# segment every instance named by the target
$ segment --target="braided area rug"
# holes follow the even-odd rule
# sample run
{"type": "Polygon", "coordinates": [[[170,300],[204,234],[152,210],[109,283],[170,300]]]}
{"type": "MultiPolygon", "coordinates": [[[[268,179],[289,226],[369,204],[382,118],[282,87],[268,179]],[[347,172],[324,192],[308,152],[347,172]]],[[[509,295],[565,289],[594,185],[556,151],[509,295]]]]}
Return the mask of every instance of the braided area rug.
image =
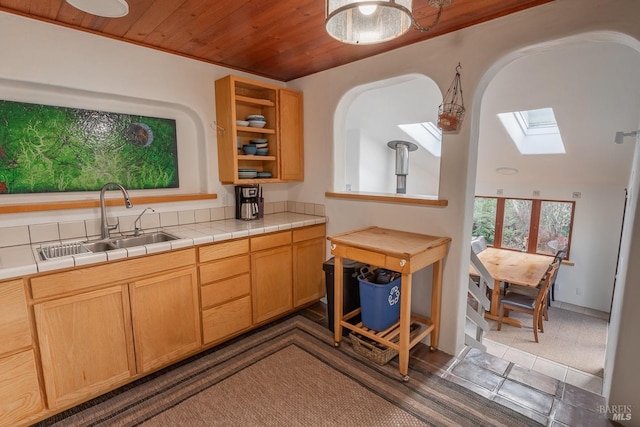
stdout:
{"type": "Polygon", "coordinates": [[[410,369],[410,382],[402,382],[395,362],[380,366],[353,352],[347,337],[339,347],[334,347],[332,334],[326,328],[302,316],[294,316],[242,336],[77,407],[40,422],[37,426],[146,426],[355,426],[526,426],[539,424],[513,411],[433,374],[410,369]]]}

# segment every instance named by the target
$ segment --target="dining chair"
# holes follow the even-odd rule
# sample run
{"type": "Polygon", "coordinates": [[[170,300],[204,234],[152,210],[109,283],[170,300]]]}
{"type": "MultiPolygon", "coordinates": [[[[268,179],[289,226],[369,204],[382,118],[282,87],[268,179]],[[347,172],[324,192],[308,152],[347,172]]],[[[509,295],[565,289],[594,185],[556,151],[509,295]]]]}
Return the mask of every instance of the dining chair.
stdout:
{"type": "Polygon", "coordinates": [[[567,248],[562,248],[557,251],[555,256],[553,262],[559,261],[558,270],[557,268],[556,274],[553,279],[550,286],[550,291],[548,299],[548,305],[550,306],[551,301],[555,301],[555,283],[560,265],[562,264],[562,260],[566,257],[567,253],[567,248]]]}
{"type": "Polygon", "coordinates": [[[533,321],[533,329],[535,342],[538,343],[538,330],[543,333],[544,332],[543,319],[544,314],[547,309],[547,295],[550,284],[560,263],[557,261],[550,265],[544,280],[539,286],[537,295],[533,296],[526,295],[514,292],[509,292],[501,299],[499,307],[499,316],[497,330],[500,331],[502,326],[504,316],[511,310],[532,315],[533,321]]]}
{"type": "MultiPolygon", "coordinates": [[[[567,250],[565,249],[559,249],[550,264],[558,262],[558,266],[551,281],[549,291],[547,295],[547,307],[551,306],[551,301],[554,301],[554,288],[556,280],[562,261],[566,256],[567,250]]],[[[536,296],[542,283],[546,278],[546,272],[539,284],[536,288],[514,284],[506,284],[504,294],[511,293],[518,293],[530,296],[536,296]]],[[[546,309],[544,315],[545,320],[548,320],[548,312],[546,309]]]]}
{"type": "Polygon", "coordinates": [[[480,253],[481,252],[487,248],[487,245],[486,240],[484,236],[480,236],[473,239],[472,238],[471,245],[472,251],[476,254],[480,253]]]}

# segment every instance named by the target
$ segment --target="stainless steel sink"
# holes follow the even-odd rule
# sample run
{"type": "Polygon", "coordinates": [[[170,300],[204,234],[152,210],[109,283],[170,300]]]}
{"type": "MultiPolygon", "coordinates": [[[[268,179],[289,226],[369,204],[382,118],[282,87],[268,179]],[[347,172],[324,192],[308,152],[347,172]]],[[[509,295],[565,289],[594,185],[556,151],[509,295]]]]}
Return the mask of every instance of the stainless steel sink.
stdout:
{"type": "Polygon", "coordinates": [[[163,232],[156,232],[158,233],[147,234],[131,237],[126,237],[114,239],[110,240],[110,245],[112,245],[114,249],[126,248],[156,243],[165,242],[178,239],[176,237],[171,235],[163,232]]]}
{"type": "Polygon", "coordinates": [[[114,247],[112,246],[110,241],[95,241],[91,242],[83,242],[81,245],[86,248],[89,252],[94,253],[99,252],[103,252],[114,249],[114,247]]]}
{"type": "Polygon", "coordinates": [[[178,239],[178,238],[170,234],[162,232],[156,232],[137,236],[114,238],[106,240],[101,240],[61,244],[41,247],[39,251],[42,260],[47,260],[76,255],[105,252],[111,250],[141,246],[156,243],[165,242],[178,239]]]}

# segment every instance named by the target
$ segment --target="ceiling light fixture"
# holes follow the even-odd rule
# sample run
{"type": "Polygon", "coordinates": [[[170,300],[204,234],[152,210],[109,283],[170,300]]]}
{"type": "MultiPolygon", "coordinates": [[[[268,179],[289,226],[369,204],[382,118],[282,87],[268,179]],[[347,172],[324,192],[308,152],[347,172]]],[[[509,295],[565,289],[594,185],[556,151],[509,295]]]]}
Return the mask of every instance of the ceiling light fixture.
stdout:
{"type": "Polygon", "coordinates": [[[128,3],[124,0],[66,0],[67,3],[84,12],[98,16],[112,18],[122,17],[127,15],[129,11],[128,3]]]}
{"type": "Polygon", "coordinates": [[[426,27],[418,24],[412,14],[412,0],[330,0],[326,0],[326,30],[331,36],[341,42],[351,44],[372,44],[387,41],[403,35],[411,28],[424,32],[431,30],[439,22],[444,6],[450,4],[452,0],[427,0],[430,5],[438,9],[437,15],[432,23],[426,27]]]}
{"type": "Polygon", "coordinates": [[[514,175],[518,173],[519,172],[518,169],[509,167],[500,167],[496,169],[496,173],[504,175],[514,175]]]}

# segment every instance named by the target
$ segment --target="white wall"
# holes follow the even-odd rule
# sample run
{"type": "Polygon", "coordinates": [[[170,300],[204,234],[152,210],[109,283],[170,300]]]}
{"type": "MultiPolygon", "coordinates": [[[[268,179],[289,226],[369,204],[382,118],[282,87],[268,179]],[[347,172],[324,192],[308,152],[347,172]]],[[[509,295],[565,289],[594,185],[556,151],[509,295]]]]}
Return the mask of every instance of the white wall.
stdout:
{"type": "MultiPolygon", "coordinates": [[[[3,99],[172,118],[177,120],[178,155],[180,189],[130,191],[133,197],[143,191],[145,195],[204,193],[218,193],[219,199],[211,201],[186,203],[189,209],[227,205],[233,205],[233,186],[221,186],[218,179],[215,118],[214,81],[229,74],[250,76],[248,74],[70,29],[0,12],[0,58],[0,89],[3,99]]],[[[94,210],[2,215],[2,226],[8,226],[55,221],[77,217],[86,218],[99,215],[98,210],[94,210]]],[[[96,191],[71,193],[24,195],[1,195],[0,201],[2,205],[63,200],[97,199],[96,191]]],[[[286,200],[288,187],[269,185],[265,187],[265,201],[286,200]]],[[[124,208],[114,207],[109,214],[118,215],[123,214],[124,208]]],[[[154,206],[159,212],[176,207],[154,206]]],[[[253,78],[276,84],[284,84],[259,77],[253,78]]]]}
{"type": "Polygon", "coordinates": [[[636,260],[640,259],[640,211],[638,201],[640,194],[640,138],[636,138],[632,172],[629,181],[629,199],[624,221],[624,232],[621,244],[621,254],[618,275],[618,280],[614,294],[614,309],[611,316],[608,334],[608,343],[605,358],[605,373],[603,387],[603,394],[609,398],[609,403],[615,405],[631,405],[632,410],[635,414],[630,421],[623,422],[627,425],[640,425],[637,415],[637,410],[640,406],[640,399],[638,395],[638,381],[637,356],[639,349],[637,328],[640,321],[640,311],[637,307],[637,303],[640,299],[640,263],[636,260]]]}
{"type": "MultiPolygon", "coordinates": [[[[335,183],[311,179],[291,189],[293,196],[314,195],[319,203],[325,202],[330,220],[328,227],[329,234],[372,225],[452,237],[444,273],[441,349],[454,354],[463,343],[464,305],[469,248],[467,243],[470,232],[478,147],[480,108],[483,94],[491,80],[502,67],[529,52],[557,44],[553,41],[577,34],[606,30],[619,31],[640,39],[640,31],[634,18],[640,15],[640,1],[617,1],[614,9],[607,0],[566,0],[562,2],[554,2],[460,31],[290,82],[290,86],[304,90],[306,106],[313,107],[313,121],[305,120],[306,166],[307,176],[324,176],[323,171],[337,168],[334,180],[338,182],[344,166],[341,157],[344,141],[346,107],[352,100],[349,90],[359,86],[409,73],[421,73],[433,79],[444,92],[450,83],[458,61],[462,64],[462,78],[467,110],[467,115],[459,134],[445,134],[441,164],[439,197],[449,201],[447,208],[435,208],[363,202],[323,198],[323,192],[333,190],[335,183]]],[[[630,350],[640,351],[637,337],[627,335],[630,350]]],[[[638,396],[624,393],[625,403],[640,403],[638,396]]],[[[638,380],[635,365],[624,364],[629,371],[638,380]]],[[[428,306],[428,299],[413,301],[422,307],[428,306]]]]}

